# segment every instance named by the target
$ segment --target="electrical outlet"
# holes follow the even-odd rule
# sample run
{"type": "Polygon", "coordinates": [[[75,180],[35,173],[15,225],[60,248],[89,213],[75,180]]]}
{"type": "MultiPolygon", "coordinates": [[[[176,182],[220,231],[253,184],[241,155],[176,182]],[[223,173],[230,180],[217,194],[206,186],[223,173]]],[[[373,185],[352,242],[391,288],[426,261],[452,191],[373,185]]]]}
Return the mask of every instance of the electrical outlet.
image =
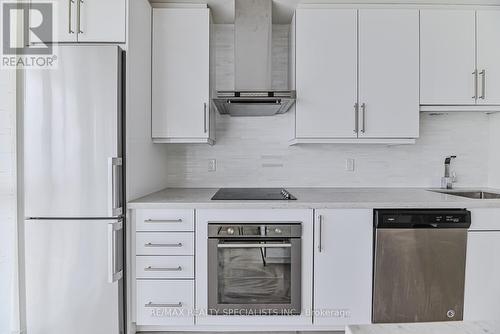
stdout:
{"type": "Polygon", "coordinates": [[[350,172],[354,171],[355,167],[355,163],[354,159],[346,159],[345,162],[345,171],[352,171],[350,172]]]}
{"type": "Polygon", "coordinates": [[[216,170],[217,165],[216,163],[216,159],[210,159],[208,163],[208,171],[211,172],[215,172],[216,170]]]}

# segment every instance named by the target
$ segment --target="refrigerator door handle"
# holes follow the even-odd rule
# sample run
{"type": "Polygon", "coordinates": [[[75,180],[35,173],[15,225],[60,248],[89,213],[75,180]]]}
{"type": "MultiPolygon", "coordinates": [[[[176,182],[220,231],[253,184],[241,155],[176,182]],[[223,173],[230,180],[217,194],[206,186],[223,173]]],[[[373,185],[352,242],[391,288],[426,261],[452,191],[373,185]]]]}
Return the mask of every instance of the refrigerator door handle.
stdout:
{"type": "Polygon", "coordinates": [[[123,228],[123,220],[117,221],[119,222],[108,223],[108,230],[107,228],[108,236],[108,282],[111,283],[115,282],[119,280],[123,277],[123,269],[117,270],[117,263],[119,263],[118,258],[118,254],[122,252],[117,252],[117,235],[123,228]]]}
{"type": "Polygon", "coordinates": [[[120,216],[123,212],[120,193],[121,189],[121,173],[118,173],[119,168],[121,171],[122,163],[122,158],[114,157],[110,157],[108,160],[108,174],[109,198],[110,208],[109,212],[110,216],[115,217],[120,216]]]}

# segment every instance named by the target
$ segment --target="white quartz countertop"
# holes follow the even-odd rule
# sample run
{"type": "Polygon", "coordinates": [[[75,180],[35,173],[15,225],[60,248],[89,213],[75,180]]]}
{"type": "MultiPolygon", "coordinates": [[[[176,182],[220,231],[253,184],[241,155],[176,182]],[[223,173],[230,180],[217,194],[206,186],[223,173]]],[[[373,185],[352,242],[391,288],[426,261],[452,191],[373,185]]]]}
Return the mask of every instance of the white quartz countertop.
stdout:
{"type": "MultiPolygon", "coordinates": [[[[291,201],[276,201],[210,200],[219,188],[168,188],[128,202],[128,209],[196,208],[274,208],[278,209],[295,208],[312,208],[316,209],[327,208],[482,208],[487,207],[500,208],[500,199],[472,199],[433,192],[425,188],[285,188],[298,199],[291,201]]],[[[498,189],[481,188],[481,190],[500,193],[498,189]]],[[[458,188],[454,191],[470,190],[463,188],[458,188]]]]}
{"type": "Polygon", "coordinates": [[[446,322],[424,323],[398,324],[383,324],[361,325],[352,325],[347,327],[346,334],[496,334],[500,333],[500,322],[490,322],[486,321],[470,322],[464,322],[459,321],[455,322],[446,322]]]}

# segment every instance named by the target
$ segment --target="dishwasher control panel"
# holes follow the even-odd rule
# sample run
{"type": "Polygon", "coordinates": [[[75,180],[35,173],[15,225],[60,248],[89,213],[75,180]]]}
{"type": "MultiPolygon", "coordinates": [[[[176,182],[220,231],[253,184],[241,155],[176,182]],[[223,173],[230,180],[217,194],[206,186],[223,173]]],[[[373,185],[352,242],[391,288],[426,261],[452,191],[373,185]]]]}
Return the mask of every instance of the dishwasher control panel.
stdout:
{"type": "Polygon", "coordinates": [[[466,228],[470,227],[471,218],[470,217],[470,211],[463,209],[416,209],[412,210],[404,209],[382,209],[374,211],[374,227],[379,228],[466,228]]]}

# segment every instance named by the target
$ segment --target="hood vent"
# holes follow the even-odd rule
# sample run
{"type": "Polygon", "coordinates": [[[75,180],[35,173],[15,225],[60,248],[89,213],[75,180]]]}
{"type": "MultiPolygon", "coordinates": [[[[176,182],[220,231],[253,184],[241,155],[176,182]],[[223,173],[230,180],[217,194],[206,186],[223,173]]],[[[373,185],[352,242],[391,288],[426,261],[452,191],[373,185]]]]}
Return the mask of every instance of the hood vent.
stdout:
{"type": "Polygon", "coordinates": [[[221,114],[228,114],[232,116],[269,116],[286,112],[295,103],[295,91],[283,90],[272,90],[271,84],[272,68],[272,0],[235,0],[235,72],[235,91],[218,91],[213,99],[214,104],[221,114]]]}

